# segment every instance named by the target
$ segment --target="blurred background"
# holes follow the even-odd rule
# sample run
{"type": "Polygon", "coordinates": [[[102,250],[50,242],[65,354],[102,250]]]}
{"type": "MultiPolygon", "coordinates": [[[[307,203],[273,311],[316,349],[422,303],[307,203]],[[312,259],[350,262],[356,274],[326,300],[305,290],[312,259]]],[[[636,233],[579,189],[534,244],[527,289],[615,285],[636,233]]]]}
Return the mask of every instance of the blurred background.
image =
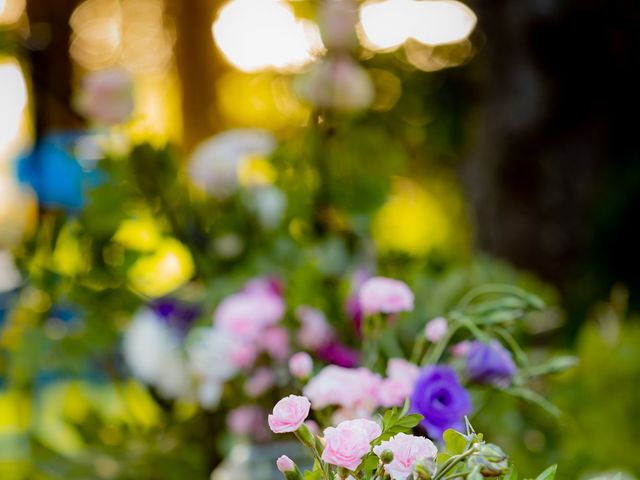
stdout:
{"type": "MultiPolygon", "coordinates": [[[[180,449],[171,435],[160,439],[150,454],[141,447],[155,432],[187,427],[194,417],[185,407],[171,423],[161,417],[161,405],[136,383],[114,383],[138,406],[132,422],[107,399],[116,393],[93,372],[120,368],[109,352],[127,320],[113,317],[108,328],[99,326],[106,307],[129,313],[144,299],[163,297],[193,278],[218,278],[216,286],[264,268],[254,255],[233,269],[228,251],[238,247],[227,231],[245,232],[232,214],[216,220],[224,225],[213,246],[200,247],[172,179],[200,143],[227,129],[260,128],[278,140],[274,163],[281,172],[278,183],[290,198],[282,232],[300,246],[320,240],[337,273],[363,250],[351,247],[354,238],[370,237],[384,269],[425,272],[433,312],[472,278],[479,282],[500,278],[531,286],[558,307],[544,321],[531,328],[540,334],[530,348],[577,352],[581,365],[544,386],[547,396],[572,415],[559,422],[521,406],[492,404],[480,426],[494,429],[529,474],[550,461],[562,462],[561,479],[618,469],[640,476],[635,437],[640,386],[640,273],[640,150],[635,139],[640,96],[638,85],[640,4],[632,0],[469,0],[390,0],[357,2],[356,34],[346,56],[330,55],[347,19],[338,14],[329,21],[319,15],[319,2],[307,0],[0,0],[0,478],[173,478],[185,465],[167,465],[166,476],[151,472],[149,463],[180,449]],[[83,83],[93,72],[126,71],[132,79],[133,110],[129,120],[109,131],[109,148],[125,158],[131,145],[145,144],[156,153],[170,145],[178,167],[137,149],[136,179],[159,177],[154,185],[175,203],[169,208],[151,186],[152,205],[142,215],[139,203],[128,201],[128,182],[115,171],[107,185],[94,178],[97,157],[90,146],[74,154],[82,169],[66,171],[63,163],[34,175],[34,165],[52,156],[57,142],[86,133],[104,134],[79,107],[83,83]],[[289,160],[303,154],[301,135],[327,105],[338,111],[326,178],[322,219],[294,206],[305,204],[306,173],[289,160]],[[167,214],[175,239],[154,239],[154,207],[167,214]],[[77,371],[47,372],[44,351],[58,359],[67,355],[77,371]],[[123,251],[154,252],[136,270],[123,251]],[[118,467],[124,449],[135,458],[126,472],[118,467]],[[346,254],[328,240],[327,230],[342,238],[346,254]],[[318,86],[330,81],[338,86],[329,99],[318,86]],[[206,264],[209,248],[221,257],[214,266],[206,264]],[[118,283],[114,270],[126,272],[127,284],[118,283]],[[81,176],[82,188],[72,185],[74,175],[81,176]]],[[[256,239],[286,258],[288,250],[272,235],[256,239]]],[[[258,165],[247,176],[249,183],[270,175],[258,165]]],[[[195,466],[192,478],[207,478],[195,466]]]]}

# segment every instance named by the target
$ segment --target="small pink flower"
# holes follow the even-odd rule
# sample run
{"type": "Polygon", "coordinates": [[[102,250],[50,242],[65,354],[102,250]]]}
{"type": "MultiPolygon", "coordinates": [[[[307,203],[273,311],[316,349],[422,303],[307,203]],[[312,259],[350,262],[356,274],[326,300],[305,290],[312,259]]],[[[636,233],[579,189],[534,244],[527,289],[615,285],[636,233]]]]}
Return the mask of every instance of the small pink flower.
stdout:
{"type": "Polygon", "coordinates": [[[413,473],[413,470],[416,463],[425,459],[434,459],[437,454],[437,448],[429,439],[422,437],[418,437],[401,433],[399,433],[387,441],[383,441],[380,445],[375,446],[373,450],[378,457],[386,450],[393,452],[393,461],[384,466],[386,472],[391,476],[393,480],[404,480],[413,473]]]}
{"type": "Polygon", "coordinates": [[[318,423],[313,420],[306,420],[304,423],[312,434],[315,435],[319,435],[320,433],[320,428],[318,424],[318,423]]]}
{"type": "Polygon", "coordinates": [[[257,369],[253,375],[245,382],[244,390],[247,395],[254,398],[260,396],[265,392],[273,385],[274,377],[273,371],[266,367],[262,367],[257,369]]]}
{"type": "Polygon", "coordinates": [[[133,111],[134,107],[133,92],[133,82],[130,74],[124,70],[112,69],[91,73],[82,79],[82,89],[78,101],[78,108],[80,112],[91,120],[106,126],[116,125],[127,120],[133,111]]]}
{"type": "Polygon", "coordinates": [[[296,378],[303,379],[308,378],[311,373],[313,369],[313,361],[310,355],[305,352],[298,352],[291,357],[289,361],[289,369],[292,376],[296,378]]]}
{"type": "Polygon", "coordinates": [[[392,358],[388,361],[386,373],[388,377],[405,381],[412,384],[416,381],[420,374],[420,368],[416,365],[401,358],[392,358]]]}
{"type": "Polygon", "coordinates": [[[319,310],[309,306],[303,305],[297,308],[295,314],[301,325],[298,330],[297,341],[303,348],[314,351],[319,349],[330,342],[333,338],[334,334],[332,329],[328,323],[324,314],[319,310]]]}
{"type": "Polygon", "coordinates": [[[372,277],[364,283],[359,292],[359,296],[360,302],[365,314],[371,314],[382,313],[389,314],[413,310],[414,296],[408,286],[403,282],[398,280],[382,277],[372,277]]]}
{"type": "Polygon", "coordinates": [[[360,408],[371,411],[378,406],[378,391],[382,378],[365,368],[351,369],[331,365],[322,369],[316,376],[311,379],[304,389],[304,393],[311,401],[315,409],[321,409],[331,405],[335,405],[349,409],[360,408]]]}
{"type": "Polygon", "coordinates": [[[439,341],[447,334],[448,330],[448,323],[446,319],[442,317],[436,317],[428,322],[425,327],[424,332],[425,336],[430,342],[435,343],[439,341]]]}
{"type": "Polygon", "coordinates": [[[454,356],[460,358],[466,357],[469,351],[471,346],[471,342],[466,340],[455,344],[451,346],[451,351],[454,356]]]}
{"type": "Polygon", "coordinates": [[[274,325],[282,318],[285,308],[282,299],[274,295],[255,292],[257,293],[239,293],[229,296],[222,301],[214,313],[214,324],[221,330],[243,338],[257,339],[266,327],[274,325]]]}
{"type": "Polygon", "coordinates": [[[294,432],[298,430],[308,416],[310,408],[310,402],[306,397],[300,396],[290,395],[282,399],[274,406],[273,413],[268,416],[268,420],[269,426],[274,433],[279,433],[294,432]]]}
{"type": "Polygon", "coordinates": [[[381,433],[381,427],[375,422],[364,419],[357,419],[343,422],[336,427],[330,427],[324,430],[324,435],[325,447],[322,454],[322,460],[330,464],[346,468],[350,470],[355,470],[361,462],[363,457],[371,450],[371,442],[377,438],[381,433]]]}
{"type": "Polygon", "coordinates": [[[262,436],[266,427],[264,420],[265,411],[257,405],[245,405],[236,408],[230,411],[227,417],[227,425],[232,432],[241,435],[262,436]]]}
{"type": "Polygon", "coordinates": [[[288,456],[284,455],[283,455],[277,459],[276,464],[278,470],[282,473],[290,472],[295,470],[295,463],[288,456]]]}
{"type": "Polygon", "coordinates": [[[240,341],[235,342],[231,349],[230,358],[233,365],[237,368],[241,369],[249,367],[253,365],[258,354],[254,343],[238,340],[240,341]]]}
{"type": "Polygon", "coordinates": [[[403,380],[391,378],[388,378],[383,380],[380,386],[378,394],[378,400],[381,406],[388,408],[396,406],[401,406],[404,402],[411,394],[413,390],[413,385],[403,380]]]}
{"type": "Polygon", "coordinates": [[[290,351],[289,346],[289,339],[287,331],[281,327],[278,326],[274,327],[270,327],[265,330],[259,338],[259,341],[263,349],[274,359],[282,361],[288,357],[290,351]]]}

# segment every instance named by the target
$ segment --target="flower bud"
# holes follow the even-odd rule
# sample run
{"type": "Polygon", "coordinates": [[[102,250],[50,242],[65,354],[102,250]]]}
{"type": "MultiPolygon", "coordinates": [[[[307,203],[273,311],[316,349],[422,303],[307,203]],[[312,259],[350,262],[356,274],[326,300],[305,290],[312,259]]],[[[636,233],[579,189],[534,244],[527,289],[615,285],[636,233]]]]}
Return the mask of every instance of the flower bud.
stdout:
{"type": "Polygon", "coordinates": [[[282,455],[277,459],[276,464],[277,467],[280,472],[285,473],[289,471],[294,471],[296,466],[294,462],[288,456],[284,455],[282,455]]]}
{"type": "Polygon", "coordinates": [[[477,455],[470,458],[469,465],[475,469],[478,469],[482,476],[497,477],[508,472],[509,468],[507,455],[498,446],[491,444],[483,444],[479,446],[477,455]]]}
{"type": "Polygon", "coordinates": [[[314,448],[315,444],[315,440],[314,436],[306,425],[302,424],[298,429],[296,433],[298,437],[304,445],[310,448],[314,448]]]}
{"type": "Polygon", "coordinates": [[[442,317],[437,317],[428,322],[425,327],[424,332],[425,336],[430,342],[435,343],[439,341],[447,334],[448,330],[448,323],[446,319],[442,317]]]}
{"type": "Polygon", "coordinates": [[[289,369],[292,376],[299,379],[307,379],[311,373],[313,368],[313,363],[312,359],[308,353],[304,352],[298,352],[291,357],[289,361],[289,369]]]}
{"type": "Polygon", "coordinates": [[[436,466],[432,459],[426,458],[416,463],[415,467],[414,467],[416,478],[420,480],[431,480],[435,474],[436,466]]]}
{"type": "Polygon", "coordinates": [[[382,452],[380,456],[380,460],[384,463],[382,464],[388,464],[392,462],[394,457],[393,453],[392,451],[387,449],[382,452]]]}

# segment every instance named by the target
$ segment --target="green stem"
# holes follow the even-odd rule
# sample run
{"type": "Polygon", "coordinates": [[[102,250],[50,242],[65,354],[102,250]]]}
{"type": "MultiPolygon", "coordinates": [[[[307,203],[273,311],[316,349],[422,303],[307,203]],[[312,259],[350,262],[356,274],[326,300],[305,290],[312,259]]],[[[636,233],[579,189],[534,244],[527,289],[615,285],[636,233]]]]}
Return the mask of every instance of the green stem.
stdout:
{"type": "Polygon", "coordinates": [[[435,344],[428,350],[426,355],[417,364],[426,365],[433,365],[437,363],[446,348],[450,342],[456,332],[460,328],[460,324],[454,320],[450,326],[449,330],[441,340],[435,344]]]}
{"type": "Polygon", "coordinates": [[[472,289],[466,294],[462,298],[459,302],[457,307],[459,310],[463,310],[476,298],[483,295],[492,294],[505,294],[527,299],[527,293],[522,289],[510,285],[500,284],[487,284],[472,289]]]}
{"type": "Polygon", "coordinates": [[[501,327],[495,327],[495,332],[502,337],[509,346],[514,353],[519,364],[524,367],[528,365],[528,358],[526,354],[515,339],[505,328],[501,327]]]}
{"type": "Polygon", "coordinates": [[[475,444],[469,449],[458,455],[450,458],[443,466],[441,471],[437,473],[433,480],[444,480],[446,474],[453,469],[456,465],[469,456],[476,452],[475,444]]]}

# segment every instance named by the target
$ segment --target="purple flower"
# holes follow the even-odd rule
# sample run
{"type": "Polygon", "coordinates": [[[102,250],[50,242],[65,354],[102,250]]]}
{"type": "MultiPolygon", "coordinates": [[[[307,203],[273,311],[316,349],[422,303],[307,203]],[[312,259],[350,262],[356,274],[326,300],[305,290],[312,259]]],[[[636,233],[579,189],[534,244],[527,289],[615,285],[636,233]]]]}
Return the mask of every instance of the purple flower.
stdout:
{"type": "Polygon", "coordinates": [[[464,416],[470,413],[472,408],[470,396],[460,383],[456,373],[450,366],[430,366],[423,369],[415,385],[411,398],[411,409],[414,413],[418,413],[424,416],[422,424],[432,438],[440,440],[445,430],[451,428],[463,432],[464,424],[464,416]]]}
{"type": "Polygon", "coordinates": [[[176,331],[181,335],[185,335],[193,322],[197,319],[201,312],[199,307],[183,303],[175,299],[166,297],[158,299],[151,302],[149,306],[157,316],[160,319],[168,326],[176,331]]]}
{"type": "Polygon", "coordinates": [[[359,363],[359,353],[336,340],[332,340],[319,348],[317,352],[318,357],[325,362],[347,368],[351,368],[357,366],[359,363]]]}
{"type": "Polygon", "coordinates": [[[513,360],[511,353],[502,346],[499,342],[494,340],[490,343],[484,343],[479,341],[475,341],[471,343],[466,359],[466,376],[470,381],[483,384],[490,384],[498,386],[508,386],[517,371],[517,368],[513,360]]]}

